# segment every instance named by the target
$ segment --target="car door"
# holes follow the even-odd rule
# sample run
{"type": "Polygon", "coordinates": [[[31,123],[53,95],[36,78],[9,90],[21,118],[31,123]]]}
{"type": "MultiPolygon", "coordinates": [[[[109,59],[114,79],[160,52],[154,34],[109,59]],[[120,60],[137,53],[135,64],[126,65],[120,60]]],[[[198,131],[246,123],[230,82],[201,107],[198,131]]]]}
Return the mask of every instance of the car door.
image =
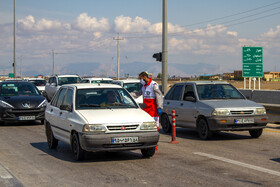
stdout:
{"type": "Polygon", "coordinates": [[[174,85],[171,89],[166,95],[164,99],[164,110],[168,115],[171,122],[172,114],[172,110],[175,110],[176,121],[176,125],[180,126],[183,125],[182,120],[182,113],[180,107],[182,95],[183,90],[184,86],[183,84],[177,84],[179,85],[174,85]]]}
{"type": "Polygon", "coordinates": [[[62,104],[60,106],[59,115],[61,127],[63,130],[64,128],[63,132],[61,132],[62,137],[66,143],[68,140],[70,144],[70,138],[72,126],[71,120],[72,118],[73,100],[73,94],[74,92],[72,88],[68,88],[68,89],[63,100],[62,104]]]}
{"type": "Polygon", "coordinates": [[[190,84],[186,84],[184,90],[182,99],[179,106],[178,115],[182,116],[181,117],[181,124],[182,122],[184,127],[189,127],[194,128],[196,127],[196,123],[197,109],[196,102],[197,98],[196,98],[193,85],[190,84]],[[193,101],[191,101],[187,100],[187,97],[192,97],[196,99],[193,101]]]}
{"type": "Polygon", "coordinates": [[[50,113],[50,117],[48,119],[49,123],[50,123],[54,134],[56,138],[57,138],[60,140],[65,140],[64,136],[66,129],[64,129],[63,123],[61,119],[61,114],[60,107],[62,104],[64,98],[67,91],[67,88],[63,88],[59,90],[55,97],[52,101],[50,105],[50,109],[48,112],[50,113]]]}

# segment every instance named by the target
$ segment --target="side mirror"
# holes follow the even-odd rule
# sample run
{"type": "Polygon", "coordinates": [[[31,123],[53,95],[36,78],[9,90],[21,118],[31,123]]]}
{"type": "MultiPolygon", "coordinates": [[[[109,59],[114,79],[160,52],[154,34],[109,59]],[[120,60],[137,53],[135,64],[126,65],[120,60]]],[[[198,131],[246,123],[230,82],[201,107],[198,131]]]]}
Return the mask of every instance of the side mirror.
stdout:
{"type": "Polygon", "coordinates": [[[189,96],[187,96],[183,99],[186,101],[195,102],[196,101],[195,97],[189,96]]]}
{"type": "Polygon", "coordinates": [[[139,103],[140,108],[142,109],[147,107],[148,106],[144,103],[139,103]]]}
{"type": "Polygon", "coordinates": [[[52,86],[58,86],[56,85],[58,84],[54,83],[49,84],[52,86]]]}
{"type": "Polygon", "coordinates": [[[61,105],[60,108],[60,110],[66,110],[67,111],[72,112],[72,106],[68,105],[61,105]]]}

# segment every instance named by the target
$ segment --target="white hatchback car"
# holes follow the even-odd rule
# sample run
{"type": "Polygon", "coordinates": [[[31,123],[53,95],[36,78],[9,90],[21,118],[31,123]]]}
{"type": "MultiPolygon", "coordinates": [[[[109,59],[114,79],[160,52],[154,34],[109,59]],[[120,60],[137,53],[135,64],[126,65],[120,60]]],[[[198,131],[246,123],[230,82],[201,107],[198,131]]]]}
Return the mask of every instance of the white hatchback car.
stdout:
{"type": "Polygon", "coordinates": [[[108,84],[112,83],[113,79],[109,78],[102,78],[94,77],[92,78],[82,78],[84,79],[80,82],[83,83],[104,83],[108,84]]]}
{"type": "MultiPolygon", "coordinates": [[[[125,79],[123,80],[115,80],[111,83],[116,84],[117,84],[125,88],[128,92],[133,93],[138,92],[143,86],[140,82],[140,80],[138,79],[125,79]]],[[[141,96],[136,99],[135,99],[137,103],[143,103],[143,97],[141,96]]]]}
{"type": "Polygon", "coordinates": [[[101,151],[119,151],[141,149],[143,157],[150,157],[154,155],[156,146],[159,139],[159,134],[157,131],[157,126],[154,120],[148,113],[144,112],[125,89],[118,85],[104,84],[84,84],[63,85],[57,92],[50,103],[47,106],[45,114],[45,126],[48,145],[50,149],[57,148],[58,141],[62,141],[71,145],[73,155],[75,160],[82,160],[86,151],[94,152],[101,151]]]}

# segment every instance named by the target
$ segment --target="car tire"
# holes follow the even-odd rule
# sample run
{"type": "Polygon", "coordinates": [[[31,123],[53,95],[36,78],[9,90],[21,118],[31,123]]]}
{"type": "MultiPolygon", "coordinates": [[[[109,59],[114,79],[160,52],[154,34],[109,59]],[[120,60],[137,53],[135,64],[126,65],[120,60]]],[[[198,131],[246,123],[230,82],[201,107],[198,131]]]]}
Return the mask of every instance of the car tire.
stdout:
{"type": "Polygon", "coordinates": [[[204,140],[210,139],[211,138],[213,134],[210,130],[206,120],[202,118],[198,121],[197,128],[197,130],[200,138],[204,140]]]}
{"type": "Polygon", "coordinates": [[[154,148],[141,149],[141,154],[142,152],[143,157],[148,158],[152,157],[155,153],[156,149],[156,147],[152,147],[154,148]]]}
{"type": "Polygon", "coordinates": [[[77,133],[74,133],[71,138],[71,147],[74,159],[77,161],[80,161],[84,159],[85,151],[81,148],[79,140],[78,135],[77,133]]]}
{"type": "Polygon", "coordinates": [[[51,128],[49,124],[47,124],[46,127],[46,132],[48,147],[51,149],[56,149],[58,145],[58,141],[54,136],[51,128]]]}
{"type": "Polygon", "coordinates": [[[160,123],[161,121],[162,130],[166,133],[170,133],[171,131],[171,125],[168,117],[167,114],[162,114],[160,120],[161,118],[160,123]]]}
{"type": "Polygon", "coordinates": [[[44,120],[39,121],[42,123],[40,124],[44,124],[44,120]]]}
{"type": "Polygon", "coordinates": [[[249,132],[252,138],[258,138],[262,135],[263,129],[252,129],[254,130],[249,130],[249,132]]]}

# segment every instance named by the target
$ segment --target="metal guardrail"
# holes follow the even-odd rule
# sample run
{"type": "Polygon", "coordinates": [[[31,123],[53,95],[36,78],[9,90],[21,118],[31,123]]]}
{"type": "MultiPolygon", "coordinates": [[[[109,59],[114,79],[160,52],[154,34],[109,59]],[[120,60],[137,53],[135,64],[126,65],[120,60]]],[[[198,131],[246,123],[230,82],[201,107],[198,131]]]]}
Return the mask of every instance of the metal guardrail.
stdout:
{"type": "Polygon", "coordinates": [[[280,91],[276,90],[255,90],[243,89],[239,89],[244,96],[248,99],[258,103],[262,105],[266,108],[269,119],[269,122],[276,123],[280,123],[280,91]]]}

